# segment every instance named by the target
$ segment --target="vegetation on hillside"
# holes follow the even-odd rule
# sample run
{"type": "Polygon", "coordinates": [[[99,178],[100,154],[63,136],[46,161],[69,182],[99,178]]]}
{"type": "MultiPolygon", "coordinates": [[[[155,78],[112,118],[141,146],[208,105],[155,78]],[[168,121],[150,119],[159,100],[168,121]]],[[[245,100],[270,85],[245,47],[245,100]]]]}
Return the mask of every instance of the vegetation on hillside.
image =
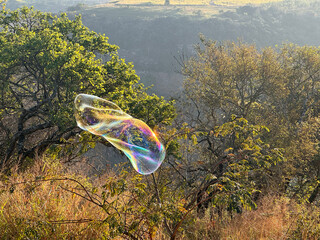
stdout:
{"type": "Polygon", "coordinates": [[[214,1],[204,0],[154,0],[150,1],[146,0],[121,0],[117,1],[95,0],[74,0],[70,1],[56,0],[45,0],[41,1],[31,0],[7,0],[8,7],[12,10],[24,6],[33,6],[40,10],[45,11],[56,12],[70,10],[76,11],[95,6],[104,5],[102,4],[113,5],[168,5],[200,5],[207,6],[211,5],[232,6],[242,6],[248,4],[253,4],[257,5],[261,4],[284,1],[282,0],[216,0],[214,1]]]}
{"type": "MultiPolygon", "coordinates": [[[[0,185],[0,235],[5,238],[36,239],[170,239],[256,239],[263,238],[316,239],[320,237],[319,219],[320,159],[320,48],[311,46],[302,47],[292,44],[284,44],[280,47],[259,49],[254,45],[237,42],[217,42],[201,36],[199,44],[195,46],[192,57],[178,59],[184,79],[183,91],[175,104],[155,95],[148,95],[135,72],[132,64],[119,57],[116,45],[110,44],[105,36],[91,31],[83,25],[79,16],[71,20],[64,14],[53,16],[26,7],[15,11],[3,10],[0,15],[0,158],[1,162],[0,185]],[[166,149],[167,155],[162,165],[154,174],[146,176],[140,175],[127,166],[118,166],[103,172],[96,170],[95,176],[88,176],[68,164],[78,161],[89,148],[93,148],[97,141],[107,145],[105,140],[85,132],[76,127],[72,109],[73,99],[77,93],[91,93],[115,102],[124,110],[155,129],[166,149]]],[[[170,41],[161,43],[170,47],[170,41]]],[[[161,27],[162,19],[156,19],[161,27]]]]}
{"type": "MultiPolygon", "coordinates": [[[[249,4],[256,5],[284,1],[282,0],[212,0],[214,1],[208,0],[172,0],[168,1],[170,5],[196,5],[211,6],[209,5],[218,6],[241,6],[249,4]]],[[[165,1],[157,0],[147,1],[149,0],[120,0],[115,3],[118,5],[128,5],[132,4],[151,5],[162,5],[166,2],[165,1]]]]}
{"type": "Polygon", "coordinates": [[[182,58],[186,59],[194,54],[194,44],[198,43],[200,33],[210,39],[221,41],[229,40],[234,41],[238,39],[251,44],[255,44],[258,49],[269,46],[280,46],[284,43],[289,42],[300,45],[319,45],[320,33],[319,17],[320,3],[316,1],[289,1],[261,6],[243,6],[239,7],[211,6],[202,7],[198,6],[175,6],[167,7],[147,6],[113,7],[103,6],[76,12],[69,12],[70,16],[81,12],[84,24],[96,32],[104,33],[110,38],[110,42],[120,46],[119,53],[128,60],[134,62],[136,71],[146,85],[154,85],[152,91],[168,98],[176,95],[182,88],[182,77],[178,74],[180,67],[175,59],[182,58]]]}
{"type": "MultiPolygon", "coordinates": [[[[194,131],[203,133],[196,138],[202,149],[201,156],[206,156],[206,169],[210,169],[211,164],[215,164],[220,161],[220,156],[227,156],[231,154],[233,160],[245,158],[245,162],[250,161],[250,152],[257,148],[244,145],[245,149],[233,146],[226,153],[215,135],[217,127],[235,116],[245,118],[251,123],[266,126],[269,130],[262,133],[261,139],[271,148],[282,149],[286,162],[260,174],[262,182],[254,182],[260,187],[264,186],[281,192],[294,191],[290,193],[313,202],[317,198],[312,195],[318,194],[319,160],[319,143],[320,83],[319,78],[320,60],[320,53],[319,48],[307,46],[301,47],[290,44],[284,46],[276,50],[269,48],[259,51],[254,46],[240,43],[227,43],[222,45],[210,40],[202,39],[203,46],[199,45],[196,49],[197,55],[184,64],[183,71],[186,77],[184,84],[186,98],[181,105],[190,107],[184,109],[183,114],[190,123],[194,131]],[[294,189],[287,190],[290,184],[294,184],[294,189]]],[[[259,143],[258,149],[266,155],[266,151],[261,149],[263,145],[259,143]]],[[[232,141],[237,141],[239,135],[235,132],[232,141]]],[[[255,130],[254,136],[260,132],[255,130]]],[[[223,143],[227,142],[223,138],[223,143]]]]}

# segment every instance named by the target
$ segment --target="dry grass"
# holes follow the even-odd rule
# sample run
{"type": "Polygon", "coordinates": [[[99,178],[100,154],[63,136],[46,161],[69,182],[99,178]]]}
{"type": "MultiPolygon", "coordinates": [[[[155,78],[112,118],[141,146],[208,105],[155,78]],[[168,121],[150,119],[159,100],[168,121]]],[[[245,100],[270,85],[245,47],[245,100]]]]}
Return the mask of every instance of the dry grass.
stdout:
{"type": "Polygon", "coordinates": [[[224,212],[223,217],[219,218],[214,214],[214,220],[210,220],[209,209],[204,218],[195,220],[194,224],[189,225],[185,230],[185,234],[181,239],[213,239],[236,240],[269,239],[301,239],[305,240],[314,239],[320,239],[320,215],[318,206],[306,204],[299,204],[294,201],[286,197],[277,197],[270,195],[264,197],[258,204],[257,210],[251,211],[246,211],[231,218],[227,212],[224,212]]]}
{"type": "Polygon", "coordinates": [[[248,4],[252,4],[257,5],[266,3],[279,2],[284,0],[213,0],[170,0],[170,5],[164,5],[165,0],[116,0],[109,3],[97,5],[92,8],[110,8],[125,9],[129,7],[131,8],[135,8],[139,10],[153,11],[157,12],[174,11],[179,10],[179,14],[185,15],[189,15],[193,16],[195,15],[207,18],[207,17],[211,17],[225,11],[235,11],[237,7],[242,6],[248,4]]]}
{"type": "Polygon", "coordinates": [[[60,164],[46,161],[38,161],[35,166],[22,174],[14,172],[11,177],[5,178],[0,182],[0,233],[1,239],[96,239],[102,237],[107,227],[102,224],[100,220],[105,218],[105,214],[102,209],[78,196],[67,191],[62,188],[72,189],[80,186],[67,180],[46,181],[45,179],[62,179],[68,177],[77,179],[87,185],[89,185],[85,180],[78,176],[73,176],[64,172],[60,164]]]}
{"type": "Polygon", "coordinates": [[[266,196],[261,202],[258,207],[257,211],[249,211],[237,216],[233,219],[228,224],[224,226],[220,226],[221,236],[224,239],[237,239],[241,240],[254,239],[284,239],[287,234],[292,226],[293,222],[292,216],[290,212],[293,204],[286,198],[282,198],[278,199],[272,196],[266,196]]]}
{"type": "MultiPolygon", "coordinates": [[[[102,222],[107,216],[104,210],[89,201],[65,190],[76,191],[85,195],[80,185],[73,181],[63,180],[67,178],[74,179],[82,184],[88,189],[92,189],[94,185],[98,188],[104,183],[97,178],[93,183],[80,174],[76,175],[66,172],[60,163],[46,159],[37,160],[33,167],[21,174],[14,170],[10,178],[0,174],[0,239],[100,239],[108,237],[108,224],[102,222]],[[60,180],[48,180],[50,179],[62,179],[60,180]]],[[[231,218],[227,211],[219,218],[210,208],[203,219],[198,219],[195,212],[184,222],[179,239],[229,239],[236,240],[259,239],[320,239],[320,209],[317,205],[300,204],[286,197],[279,197],[270,195],[264,197],[258,204],[257,210],[251,211],[245,211],[241,214],[235,215],[231,218]]],[[[157,226],[158,230],[153,239],[164,239],[168,237],[161,226],[157,226]]],[[[101,179],[114,176],[114,173],[109,173],[101,179]]],[[[137,216],[133,213],[128,217],[133,219],[137,216]]],[[[122,204],[128,202],[124,199],[122,204]]]]}

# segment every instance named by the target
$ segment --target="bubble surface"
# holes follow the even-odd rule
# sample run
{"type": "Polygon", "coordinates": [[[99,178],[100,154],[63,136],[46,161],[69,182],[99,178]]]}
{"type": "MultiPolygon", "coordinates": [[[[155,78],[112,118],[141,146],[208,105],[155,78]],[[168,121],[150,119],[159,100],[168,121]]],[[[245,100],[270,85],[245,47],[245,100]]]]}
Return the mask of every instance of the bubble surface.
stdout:
{"type": "Polygon", "coordinates": [[[143,175],[154,173],[161,164],[165,157],[165,149],[155,134],[146,123],[129,115],[124,112],[114,103],[92,95],[80,94],[75,99],[75,116],[78,126],[82,129],[96,135],[102,136],[114,146],[123,152],[129,159],[136,171],[143,175]]]}

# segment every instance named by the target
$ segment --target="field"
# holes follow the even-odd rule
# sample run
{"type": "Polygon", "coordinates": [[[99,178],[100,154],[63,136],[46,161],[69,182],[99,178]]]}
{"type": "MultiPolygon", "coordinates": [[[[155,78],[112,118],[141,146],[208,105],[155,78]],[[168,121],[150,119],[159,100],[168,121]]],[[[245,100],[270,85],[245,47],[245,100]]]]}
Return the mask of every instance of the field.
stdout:
{"type": "MultiPolygon", "coordinates": [[[[255,5],[283,1],[281,0],[212,0],[170,0],[170,4],[173,5],[203,5],[224,6],[240,6],[249,4],[253,4],[255,5]]],[[[150,0],[152,1],[144,0],[116,0],[118,1],[112,1],[118,5],[137,5],[135,4],[142,5],[148,4],[153,5],[162,5],[164,4],[164,0],[150,0]]]]}
{"type": "Polygon", "coordinates": [[[253,5],[260,4],[271,3],[276,2],[280,2],[284,0],[216,0],[211,2],[217,5],[230,5],[237,6],[251,4],[255,4],[253,5]]]}
{"type": "MultiPolygon", "coordinates": [[[[144,13],[149,12],[152,14],[161,15],[165,15],[169,12],[183,15],[196,16],[200,17],[209,18],[223,12],[228,11],[234,11],[238,7],[243,6],[248,4],[257,5],[279,2],[284,0],[214,0],[216,1],[208,0],[169,0],[171,5],[164,5],[166,0],[116,0],[110,2],[106,4],[101,4],[89,7],[95,11],[98,11],[98,9],[103,9],[104,12],[107,8],[116,10],[118,8],[121,13],[126,9],[123,8],[131,8],[131,10],[135,9],[139,11],[143,11],[144,13]]],[[[120,14],[117,10],[115,13],[120,14]]]]}

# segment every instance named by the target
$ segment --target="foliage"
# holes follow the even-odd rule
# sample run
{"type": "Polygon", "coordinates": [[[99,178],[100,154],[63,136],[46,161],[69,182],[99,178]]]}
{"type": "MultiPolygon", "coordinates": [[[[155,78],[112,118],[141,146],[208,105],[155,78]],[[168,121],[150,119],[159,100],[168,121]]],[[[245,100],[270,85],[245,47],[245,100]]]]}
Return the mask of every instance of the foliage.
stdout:
{"type": "Polygon", "coordinates": [[[0,3],[1,8],[2,6],[2,10],[5,10],[6,2],[6,0],[1,0],[0,3]]]}
{"type": "Polygon", "coordinates": [[[256,207],[254,197],[269,184],[269,179],[272,174],[272,170],[280,162],[285,160],[281,149],[272,149],[260,139],[264,131],[268,131],[267,127],[249,124],[246,119],[233,117],[231,121],[215,127],[210,131],[206,132],[195,129],[185,133],[186,138],[179,141],[181,146],[182,153],[180,158],[169,158],[170,165],[175,169],[177,173],[175,179],[176,185],[180,181],[185,184],[184,189],[186,192],[184,197],[186,202],[184,206],[186,210],[192,210],[196,207],[199,217],[203,216],[209,205],[221,211],[226,208],[232,215],[235,212],[239,213],[246,209],[253,209],[256,207]],[[188,147],[186,153],[182,152],[184,147],[188,147]]]}
{"type": "Polygon", "coordinates": [[[75,123],[73,115],[73,100],[77,93],[87,93],[103,97],[115,102],[126,111],[148,121],[153,127],[159,124],[169,124],[175,114],[172,102],[167,102],[162,98],[147,95],[143,86],[138,84],[139,78],[135,73],[132,64],[128,64],[116,54],[118,47],[108,43],[108,38],[103,35],[91,31],[82,24],[80,15],[74,20],[69,20],[64,13],[59,17],[33,10],[27,7],[13,11],[2,11],[0,18],[2,29],[0,37],[1,52],[0,65],[1,91],[0,114],[1,118],[0,153],[2,160],[1,165],[6,164],[12,157],[21,159],[21,164],[27,157],[32,158],[36,151],[40,154],[53,144],[63,144],[79,131],[75,128],[75,123]],[[144,102],[144,106],[139,105],[139,101],[144,102]],[[151,104],[154,110],[149,111],[151,104]]]}
{"type": "MultiPolygon", "coordinates": [[[[177,5],[205,5],[210,6],[210,4],[216,5],[221,6],[219,5],[231,7],[232,6],[241,6],[251,4],[262,4],[276,2],[280,2],[284,0],[227,0],[229,1],[223,0],[219,0],[211,1],[211,2],[207,0],[170,0],[170,4],[177,5]]],[[[156,0],[149,1],[141,0],[121,0],[116,3],[119,5],[128,5],[133,4],[131,5],[139,4],[143,6],[145,4],[153,5],[164,4],[164,1],[156,0]]],[[[169,4],[165,4],[165,5],[169,5],[169,4]]]]}
{"type": "Polygon", "coordinates": [[[88,8],[88,5],[83,3],[79,3],[74,6],[71,6],[67,8],[67,11],[80,11],[85,9],[88,8]]]}
{"type": "MultiPolygon", "coordinates": [[[[67,173],[64,165],[53,159],[43,158],[37,160],[35,164],[23,173],[14,172],[10,177],[1,175],[0,186],[0,233],[3,238],[43,238],[66,239],[70,238],[121,239],[169,239],[170,235],[165,231],[164,217],[172,221],[176,221],[186,213],[182,199],[171,198],[172,191],[170,185],[163,186],[158,185],[162,203],[159,204],[154,191],[151,178],[143,178],[135,173],[123,171],[119,175],[111,172],[96,179],[89,179],[81,174],[67,173]],[[101,205],[96,205],[97,200],[101,201],[101,205]],[[93,201],[89,200],[91,195],[93,201]]],[[[206,211],[205,216],[199,220],[196,211],[192,211],[189,216],[183,223],[177,239],[214,239],[219,238],[242,239],[271,238],[308,239],[319,239],[319,207],[315,205],[311,206],[304,203],[300,204],[286,197],[266,195],[257,202],[257,210],[253,211],[243,210],[242,214],[236,214],[231,218],[226,208],[222,212],[220,217],[217,211],[206,211]]],[[[159,179],[157,175],[155,179],[159,179]]]]}
{"type": "Polygon", "coordinates": [[[287,118],[287,124],[293,124],[303,121],[308,115],[317,117],[318,111],[317,104],[319,100],[319,86],[318,75],[319,63],[318,59],[319,51],[316,47],[300,47],[293,45],[285,45],[279,49],[279,54],[269,47],[260,52],[254,45],[228,43],[220,45],[213,41],[207,40],[202,36],[203,50],[199,44],[196,48],[197,56],[190,59],[186,64],[183,70],[186,77],[185,88],[187,96],[193,101],[201,115],[201,119],[211,115],[210,121],[217,122],[222,118],[230,119],[231,114],[247,118],[249,121],[263,123],[271,113],[271,119],[287,118]],[[210,112],[202,111],[206,106],[210,106],[210,112]],[[220,110],[220,116],[216,111],[220,110]]]}
{"type": "Polygon", "coordinates": [[[11,176],[2,175],[0,183],[0,197],[1,201],[0,210],[0,235],[7,238],[63,238],[97,238],[114,239],[118,237],[134,239],[152,239],[156,236],[166,235],[162,230],[163,218],[176,219],[181,215],[181,204],[176,205],[176,200],[166,197],[166,188],[159,186],[156,191],[152,188],[159,185],[150,184],[149,179],[143,179],[141,175],[123,169],[117,174],[110,172],[97,179],[89,179],[81,174],[76,174],[65,172],[65,166],[55,159],[43,158],[37,160],[34,165],[26,170],[23,174],[13,171],[11,176]]]}
{"type": "Polygon", "coordinates": [[[159,1],[160,5],[148,6],[137,5],[128,7],[125,4],[121,6],[108,4],[78,12],[82,14],[84,24],[94,31],[104,33],[121,47],[119,54],[126,56],[126,60],[133,61],[143,83],[154,86],[152,91],[161,96],[174,97],[180,92],[183,79],[177,72],[181,68],[174,59],[182,56],[186,59],[194,54],[193,45],[199,42],[198,34],[202,33],[209,39],[217,40],[219,42],[228,40],[233,41],[240,39],[247,43],[255,43],[258,49],[270,46],[280,45],[285,42],[290,42],[302,46],[306,44],[317,46],[320,36],[319,13],[320,5],[319,1],[309,0],[285,1],[283,8],[280,2],[262,6],[251,5],[239,7],[210,5],[206,6],[175,6],[163,7],[163,0],[159,1]],[[130,35],[130,41],[127,40],[130,35]]]}
{"type": "MultiPolygon", "coordinates": [[[[276,51],[268,47],[260,51],[254,46],[241,43],[229,43],[221,44],[202,38],[203,47],[199,45],[196,47],[197,55],[184,64],[184,72],[186,79],[184,84],[185,92],[188,103],[193,105],[195,109],[182,112],[195,130],[199,129],[209,134],[219,123],[228,121],[235,114],[240,117],[245,117],[249,122],[265,126],[271,131],[265,132],[261,137],[263,141],[270,144],[271,148],[283,148],[287,162],[273,169],[277,174],[273,173],[270,184],[277,188],[286,188],[288,182],[297,177],[303,180],[305,189],[310,187],[309,192],[316,186],[314,180],[318,174],[316,168],[310,166],[317,163],[319,134],[317,130],[320,98],[319,91],[320,87],[319,76],[319,48],[308,46],[301,47],[290,44],[284,45],[276,51]],[[302,169],[308,170],[303,173],[297,173],[302,169]]],[[[208,138],[202,138],[207,144],[203,150],[209,152],[212,146],[218,147],[208,138]]]]}
{"type": "Polygon", "coordinates": [[[319,161],[320,152],[319,145],[320,138],[319,137],[319,118],[311,118],[307,121],[302,123],[298,126],[297,134],[297,138],[293,140],[292,146],[288,150],[288,154],[292,160],[292,166],[288,170],[292,176],[294,176],[287,189],[288,194],[292,197],[296,198],[303,202],[305,201],[314,202],[317,198],[320,186],[319,185],[320,176],[319,161]]]}
{"type": "MultiPolygon", "coordinates": [[[[180,61],[185,78],[183,95],[179,100],[179,117],[175,119],[174,101],[167,102],[163,97],[147,94],[131,64],[120,58],[117,53],[118,47],[110,44],[105,36],[90,31],[82,25],[80,16],[70,21],[64,13],[60,17],[25,8],[15,11],[2,11],[0,21],[2,28],[0,35],[0,91],[0,150],[2,163],[9,167],[0,176],[0,235],[10,238],[63,238],[146,239],[239,239],[282,238],[319,239],[319,207],[320,173],[319,122],[320,104],[320,49],[315,47],[286,44],[276,48],[257,49],[254,45],[226,42],[219,44],[201,36],[201,45],[196,45],[194,57],[180,61]],[[157,132],[167,151],[166,159],[156,173],[148,176],[139,175],[124,166],[113,170],[103,175],[89,177],[68,172],[60,162],[68,160],[94,146],[99,139],[86,132],[79,132],[72,117],[72,107],[74,96],[79,92],[95,94],[115,102],[125,111],[144,121],[157,132]]],[[[236,14],[251,14],[251,8],[241,8],[236,14]]]]}

